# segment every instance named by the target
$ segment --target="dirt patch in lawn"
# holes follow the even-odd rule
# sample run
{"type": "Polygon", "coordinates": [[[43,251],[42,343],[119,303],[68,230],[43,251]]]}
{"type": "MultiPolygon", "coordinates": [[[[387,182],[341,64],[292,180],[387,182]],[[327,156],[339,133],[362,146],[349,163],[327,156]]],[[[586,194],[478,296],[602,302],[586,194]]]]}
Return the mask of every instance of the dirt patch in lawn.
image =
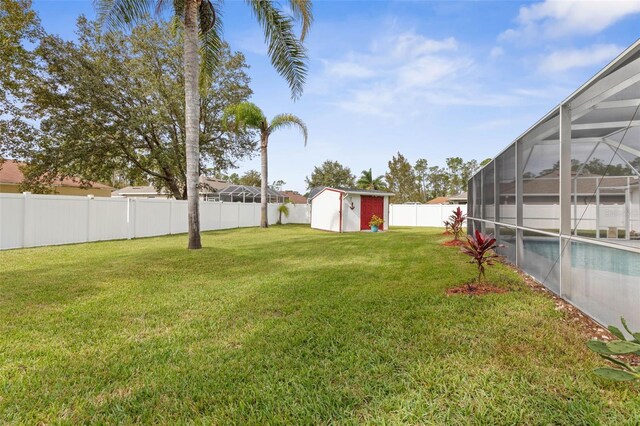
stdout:
{"type": "Polygon", "coordinates": [[[484,284],[475,284],[471,286],[465,284],[465,285],[458,287],[448,289],[446,293],[448,296],[457,295],[461,295],[478,296],[486,294],[496,293],[499,294],[508,292],[508,290],[504,288],[494,286],[489,283],[484,284]]]}
{"type": "Polygon", "coordinates": [[[442,243],[442,245],[447,246],[462,246],[466,243],[464,241],[458,240],[450,240],[442,243]]]}

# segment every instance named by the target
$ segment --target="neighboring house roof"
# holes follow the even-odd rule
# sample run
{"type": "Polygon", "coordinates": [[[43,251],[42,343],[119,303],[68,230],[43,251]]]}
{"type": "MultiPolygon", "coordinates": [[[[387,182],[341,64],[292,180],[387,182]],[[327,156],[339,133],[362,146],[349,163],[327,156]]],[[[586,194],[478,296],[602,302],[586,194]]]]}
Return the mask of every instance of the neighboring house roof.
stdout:
{"type": "Polygon", "coordinates": [[[458,204],[463,202],[466,203],[467,201],[467,192],[463,192],[450,196],[443,196],[437,197],[426,202],[426,204],[458,204]]]}
{"type": "Polygon", "coordinates": [[[448,204],[449,202],[449,197],[443,196],[439,197],[437,197],[426,202],[426,204],[448,204]]]}
{"type": "MultiPolygon", "coordinates": [[[[6,160],[0,164],[0,184],[20,185],[24,180],[24,175],[21,169],[22,167],[26,166],[26,163],[15,161],[17,160],[6,160]]],[[[86,187],[79,179],[68,177],[57,179],[52,182],[51,186],[56,187],[86,187]]],[[[114,189],[110,186],[96,182],[89,182],[89,184],[92,188],[101,189],[114,189]]]]}
{"type": "Polygon", "coordinates": [[[282,194],[289,198],[290,201],[294,204],[307,204],[308,201],[307,198],[295,191],[287,190],[289,191],[282,191],[282,194]]]}
{"type": "MultiPolygon", "coordinates": [[[[112,192],[112,196],[169,196],[172,194],[163,188],[159,192],[154,186],[148,185],[142,185],[138,186],[129,186],[112,192]]],[[[231,183],[222,180],[201,175],[199,178],[200,191],[199,189],[199,194],[210,194],[219,192],[228,187],[231,183]]]]}
{"type": "Polygon", "coordinates": [[[208,176],[201,175],[199,178],[199,183],[201,186],[200,193],[214,193],[218,192],[223,189],[227,188],[231,184],[228,182],[220,179],[207,177],[208,176]]]}
{"type": "Polygon", "coordinates": [[[325,187],[317,191],[314,195],[309,197],[310,200],[316,197],[325,190],[331,190],[341,192],[346,194],[355,195],[378,196],[392,196],[396,194],[384,191],[376,190],[371,190],[355,188],[354,189],[348,188],[335,188],[325,187]]]}

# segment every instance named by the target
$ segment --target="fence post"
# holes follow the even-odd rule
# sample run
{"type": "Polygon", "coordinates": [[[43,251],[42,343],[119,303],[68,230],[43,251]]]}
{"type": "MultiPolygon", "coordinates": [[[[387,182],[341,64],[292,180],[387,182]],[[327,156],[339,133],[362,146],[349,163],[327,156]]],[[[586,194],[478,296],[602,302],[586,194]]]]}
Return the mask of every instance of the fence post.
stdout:
{"type": "Polygon", "coordinates": [[[135,237],[135,198],[127,198],[127,215],[128,239],[136,238],[135,237]]]}
{"type": "Polygon", "coordinates": [[[30,247],[34,246],[35,242],[34,231],[34,219],[33,217],[34,213],[32,203],[31,192],[23,192],[23,222],[22,245],[24,247],[30,247]]]}
{"type": "Polygon", "coordinates": [[[172,217],[173,215],[173,200],[171,197],[169,200],[169,235],[172,235],[173,233],[172,217]]]}
{"type": "Polygon", "coordinates": [[[86,242],[87,242],[91,241],[90,237],[91,221],[91,208],[92,206],[91,201],[92,201],[94,197],[92,194],[88,194],[90,195],[87,195],[87,204],[86,202],[87,209],[86,222],[87,220],[86,229],[86,242]]]}

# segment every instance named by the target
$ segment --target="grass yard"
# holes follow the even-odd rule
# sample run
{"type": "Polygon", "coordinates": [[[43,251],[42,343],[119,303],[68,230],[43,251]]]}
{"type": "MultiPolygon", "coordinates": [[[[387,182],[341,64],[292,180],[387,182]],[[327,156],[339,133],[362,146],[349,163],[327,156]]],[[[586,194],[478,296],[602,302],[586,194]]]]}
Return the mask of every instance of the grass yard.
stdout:
{"type": "Polygon", "coordinates": [[[523,285],[518,275],[501,265],[488,270],[487,279],[512,290],[504,295],[445,297],[445,290],[474,277],[475,271],[458,249],[441,246],[441,229],[394,229],[385,233],[331,234],[299,226],[280,226],[264,230],[255,228],[203,233],[202,251],[187,251],[185,235],[0,252],[0,424],[74,423],[319,424],[554,424],[558,425],[637,424],[640,418],[640,385],[611,383],[595,377],[589,370],[603,363],[585,348],[585,339],[574,324],[564,321],[551,300],[523,285]]]}

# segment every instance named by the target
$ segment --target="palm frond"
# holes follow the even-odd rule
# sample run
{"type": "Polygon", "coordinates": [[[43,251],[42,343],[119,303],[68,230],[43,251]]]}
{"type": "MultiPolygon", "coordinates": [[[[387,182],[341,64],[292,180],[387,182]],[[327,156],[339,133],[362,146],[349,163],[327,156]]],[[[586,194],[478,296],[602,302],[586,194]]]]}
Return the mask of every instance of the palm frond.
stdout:
{"type": "Polygon", "coordinates": [[[308,134],[308,130],[306,124],[298,117],[292,114],[285,113],[277,115],[273,118],[269,127],[268,132],[271,133],[276,130],[283,128],[298,127],[302,134],[304,139],[305,147],[307,144],[308,134]]]}
{"type": "Polygon", "coordinates": [[[259,130],[261,130],[266,122],[266,118],[261,109],[251,102],[244,102],[226,107],[222,119],[223,125],[226,130],[230,130],[235,132],[244,131],[248,128],[259,130]]]}
{"type": "Polygon", "coordinates": [[[307,53],[301,41],[294,34],[294,22],[292,17],[286,15],[276,8],[271,0],[245,0],[251,7],[256,18],[262,27],[268,47],[268,52],[272,64],[276,70],[287,82],[291,90],[293,99],[297,99],[301,96],[308,71],[307,62],[307,53]]]}
{"type": "Polygon", "coordinates": [[[294,17],[301,25],[301,31],[300,40],[304,41],[309,31],[310,27],[313,22],[312,6],[312,2],[309,0],[289,0],[290,7],[292,11],[294,17]]]}
{"type": "MultiPolygon", "coordinates": [[[[212,3],[208,0],[204,0],[203,5],[207,2],[208,6],[203,10],[201,7],[200,14],[201,31],[200,33],[201,45],[200,49],[201,57],[201,69],[200,78],[201,76],[200,86],[205,87],[210,84],[213,73],[219,62],[223,45],[222,36],[223,29],[221,15],[221,2],[219,1],[212,3]]],[[[173,0],[180,1],[184,2],[184,0],[173,0]]]]}
{"type": "Polygon", "coordinates": [[[94,0],[97,13],[98,21],[101,27],[108,29],[128,27],[143,19],[150,14],[151,11],[159,6],[157,0],[94,0]]]}

